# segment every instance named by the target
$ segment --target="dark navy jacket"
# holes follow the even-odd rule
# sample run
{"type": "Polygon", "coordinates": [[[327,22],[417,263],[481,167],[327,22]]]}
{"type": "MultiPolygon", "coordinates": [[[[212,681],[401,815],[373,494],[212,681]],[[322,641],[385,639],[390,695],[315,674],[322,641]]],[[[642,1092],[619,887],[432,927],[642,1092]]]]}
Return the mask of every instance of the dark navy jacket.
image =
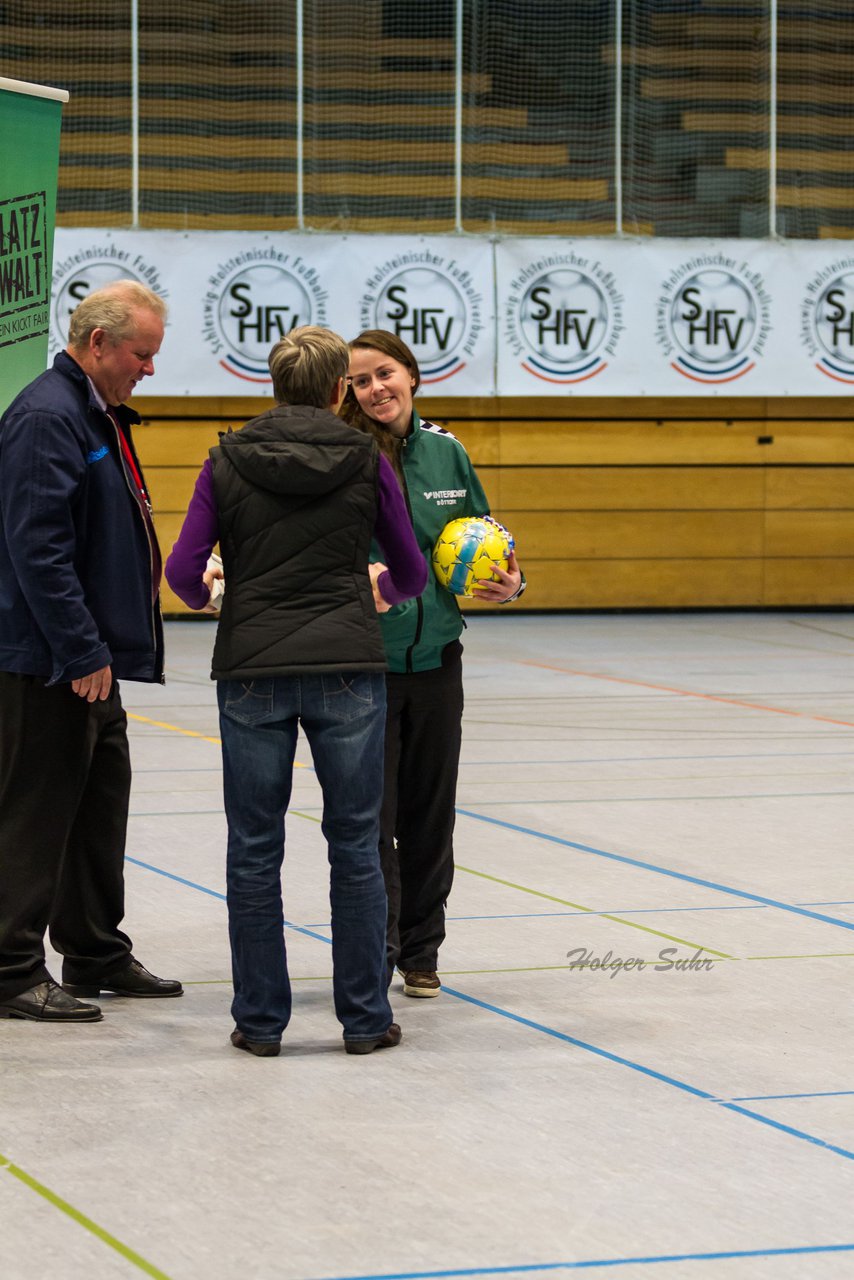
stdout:
{"type": "MultiPolygon", "coordinates": [[[[115,679],[163,680],[163,637],[159,598],[152,603],[152,551],[142,511],[125,474],[116,424],[98,406],[84,371],[64,352],[57,355],[53,367],[21,391],[0,419],[0,671],[37,675],[52,683],[69,682],[110,664],[115,679]]],[[[140,417],[122,405],[117,412],[133,451],[130,428],[140,417]]]]}

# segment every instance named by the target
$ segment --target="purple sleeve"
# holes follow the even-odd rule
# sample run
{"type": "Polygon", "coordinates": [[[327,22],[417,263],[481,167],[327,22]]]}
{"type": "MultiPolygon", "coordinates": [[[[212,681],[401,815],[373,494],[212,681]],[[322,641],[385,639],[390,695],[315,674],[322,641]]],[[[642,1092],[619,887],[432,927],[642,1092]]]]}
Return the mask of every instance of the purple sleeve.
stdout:
{"type": "Polygon", "coordinates": [[[378,508],[374,534],[389,570],[379,575],[377,585],[383,598],[388,604],[395,605],[420,594],[426,586],[428,570],[426,561],[417,543],[404,499],[389,461],[382,454],[379,461],[378,484],[378,508]]]}
{"type": "Polygon", "coordinates": [[[209,603],[210,594],[202,579],[211,552],[219,537],[218,515],[213,488],[212,465],[208,457],[197,479],[194,491],[180,534],[165,565],[165,576],[169,585],[178,597],[192,609],[199,610],[209,603]]]}

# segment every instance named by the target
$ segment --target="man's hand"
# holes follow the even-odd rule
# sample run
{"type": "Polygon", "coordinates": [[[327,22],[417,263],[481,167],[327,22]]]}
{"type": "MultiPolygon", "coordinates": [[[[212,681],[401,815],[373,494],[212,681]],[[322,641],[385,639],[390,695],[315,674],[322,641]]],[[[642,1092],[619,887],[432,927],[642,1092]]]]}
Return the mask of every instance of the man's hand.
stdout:
{"type": "Polygon", "coordinates": [[[106,666],[86,676],[72,681],[71,686],[74,693],[91,703],[97,700],[106,700],[110,693],[112,682],[111,666],[106,666]]]}
{"type": "Polygon", "coordinates": [[[380,592],[377,583],[378,578],[382,572],[387,571],[387,566],[383,562],[369,563],[369,572],[375,605],[378,613],[383,613],[389,611],[392,606],[385,601],[380,592]]]}

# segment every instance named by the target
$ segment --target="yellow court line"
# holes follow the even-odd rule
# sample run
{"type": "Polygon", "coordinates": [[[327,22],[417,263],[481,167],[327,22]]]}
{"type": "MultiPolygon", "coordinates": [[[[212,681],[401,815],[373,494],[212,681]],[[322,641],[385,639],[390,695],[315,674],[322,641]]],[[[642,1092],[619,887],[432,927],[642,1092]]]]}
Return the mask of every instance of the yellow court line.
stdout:
{"type": "MultiPolygon", "coordinates": [[[[204,734],[167,723],[158,721],[138,714],[127,712],[127,718],[141,723],[175,732],[182,735],[195,738],[221,746],[221,738],[204,734]]],[[[309,765],[299,762],[294,762],[294,768],[310,768],[309,765]]]]}
{"type": "Polygon", "coordinates": [[[799,953],[788,955],[768,955],[750,956],[744,957],[745,960],[756,961],[781,960],[820,958],[847,958],[854,957],[854,952],[839,952],[837,953],[799,953]]]}
{"type": "Polygon", "coordinates": [[[46,1200],[142,1271],[156,1280],[171,1280],[166,1274],[71,1205],[5,1157],[0,1154],[0,1171],[7,1172],[46,1200]]]}
{"type": "Polygon", "coordinates": [[[219,745],[221,745],[221,739],[217,737],[207,736],[201,733],[163,722],[157,721],[144,716],[132,713],[126,713],[128,719],[156,727],[168,730],[187,736],[196,738],[219,745]]]}
{"type": "Polygon", "coordinates": [[[650,935],[660,937],[694,949],[707,952],[722,959],[732,959],[736,958],[726,953],[713,949],[702,944],[660,931],[630,920],[596,910],[581,904],[552,895],[479,871],[457,864],[457,870],[512,888],[527,894],[570,907],[576,910],[618,923],[650,935]]]}

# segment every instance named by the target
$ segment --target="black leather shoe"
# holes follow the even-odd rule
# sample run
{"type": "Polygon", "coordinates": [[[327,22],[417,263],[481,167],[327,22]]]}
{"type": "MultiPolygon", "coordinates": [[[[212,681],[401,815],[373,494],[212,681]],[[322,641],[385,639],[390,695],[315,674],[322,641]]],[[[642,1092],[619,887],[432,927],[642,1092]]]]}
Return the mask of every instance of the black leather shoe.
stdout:
{"type": "Polygon", "coordinates": [[[280,1041],[253,1041],[246,1038],[240,1030],[236,1029],[231,1033],[230,1040],[232,1045],[237,1048],[248,1052],[256,1056],[279,1056],[281,1045],[280,1041]]]}
{"type": "Polygon", "coordinates": [[[345,1040],[345,1049],[348,1054],[368,1054],[377,1049],[396,1046],[401,1042],[402,1034],[400,1026],[393,1022],[384,1034],[375,1038],[364,1040],[345,1040]]]}
{"type": "Polygon", "coordinates": [[[103,1015],[98,1005],[83,1003],[69,995],[51,978],[9,999],[0,1003],[0,1018],[14,1018],[50,1022],[92,1022],[101,1020],[103,1015]]]}
{"type": "Polygon", "coordinates": [[[145,998],[176,997],[183,995],[183,987],[179,981],[159,978],[149,973],[137,959],[131,958],[129,964],[117,974],[108,979],[82,984],[63,982],[64,991],[75,997],[97,997],[101,990],[124,996],[145,998]]]}

